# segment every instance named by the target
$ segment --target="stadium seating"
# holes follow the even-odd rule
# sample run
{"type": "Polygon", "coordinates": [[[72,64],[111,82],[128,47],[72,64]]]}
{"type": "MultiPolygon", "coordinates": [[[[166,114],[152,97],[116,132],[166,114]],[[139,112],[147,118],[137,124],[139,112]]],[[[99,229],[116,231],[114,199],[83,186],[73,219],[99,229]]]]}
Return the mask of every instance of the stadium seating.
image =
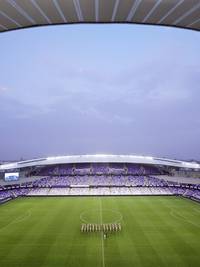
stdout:
{"type": "Polygon", "coordinates": [[[22,178],[18,181],[9,183],[4,182],[0,183],[0,201],[11,199],[21,196],[37,196],[42,195],[46,196],[63,195],[67,196],[80,195],[180,195],[191,198],[200,199],[200,179],[196,178],[188,179],[190,178],[182,179],[179,177],[168,176],[166,171],[153,165],[149,165],[122,163],[75,163],[77,164],[57,165],[46,166],[32,169],[26,173],[27,177],[22,178]]]}

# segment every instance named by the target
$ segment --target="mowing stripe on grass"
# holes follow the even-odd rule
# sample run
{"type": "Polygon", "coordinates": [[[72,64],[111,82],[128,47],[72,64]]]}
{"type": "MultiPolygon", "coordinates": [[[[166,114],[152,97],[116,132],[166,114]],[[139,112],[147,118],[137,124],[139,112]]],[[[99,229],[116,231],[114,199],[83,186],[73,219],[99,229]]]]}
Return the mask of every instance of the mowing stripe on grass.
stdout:
{"type": "Polygon", "coordinates": [[[25,213],[25,215],[20,216],[10,222],[4,226],[0,227],[0,231],[8,227],[13,224],[19,223],[27,219],[31,216],[31,212],[29,209],[28,212],[25,213]]]}
{"type": "Polygon", "coordinates": [[[176,211],[171,211],[170,214],[175,218],[185,222],[191,224],[196,227],[200,228],[200,225],[196,224],[197,223],[192,222],[185,217],[186,216],[181,215],[176,211]]]}

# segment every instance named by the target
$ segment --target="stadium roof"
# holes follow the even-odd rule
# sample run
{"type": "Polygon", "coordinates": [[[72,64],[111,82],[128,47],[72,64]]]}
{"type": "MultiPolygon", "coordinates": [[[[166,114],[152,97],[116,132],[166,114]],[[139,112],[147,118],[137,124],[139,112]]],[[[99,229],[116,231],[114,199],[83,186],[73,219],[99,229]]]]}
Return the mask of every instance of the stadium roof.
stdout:
{"type": "Polygon", "coordinates": [[[17,29],[46,25],[62,24],[81,23],[129,23],[146,24],[161,25],[177,27],[196,30],[200,30],[200,0],[0,0],[0,31],[2,32],[17,29]]]}
{"type": "Polygon", "coordinates": [[[200,164],[193,162],[189,162],[170,159],[153,157],[149,156],[131,155],[112,155],[96,154],[94,155],[80,155],[58,156],[52,157],[33,159],[24,161],[5,164],[0,165],[0,171],[2,171],[14,169],[18,169],[28,167],[40,166],[60,164],[79,163],[129,163],[148,164],[168,166],[183,168],[194,169],[200,170],[200,164]]]}

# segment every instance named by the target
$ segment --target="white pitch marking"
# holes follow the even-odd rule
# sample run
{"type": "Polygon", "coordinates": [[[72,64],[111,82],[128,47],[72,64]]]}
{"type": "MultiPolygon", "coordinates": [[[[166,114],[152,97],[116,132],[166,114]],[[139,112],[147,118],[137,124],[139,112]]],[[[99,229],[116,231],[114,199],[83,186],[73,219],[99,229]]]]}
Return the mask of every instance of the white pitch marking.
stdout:
{"type": "MultiPolygon", "coordinates": [[[[105,267],[105,263],[104,248],[104,235],[103,237],[104,234],[102,230],[101,234],[101,238],[102,252],[102,266],[105,267]]],[[[100,223],[102,224],[103,223],[102,216],[102,207],[101,198],[99,198],[100,202],[100,223]]]]}
{"type": "MultiPolygon", "coordinates": [[[[80,212],[80,216],[79,216],[81,221],[84,223],[99,223],[96,221],[89,221],[84,218],[87,214],[89,212],[99,212],[99,208],[98,210],[94,209],[89,209],[85,211],[84,210],[81,214],[80,212]]],[[[110,209],[104,209],[104,211],[108,211],[119,215],[119,218],[117,218],[113,221],[108,222],[104,222],[108,224],[111,223],[109,224],[113,223],[117,223],[123,220],[123,218],[122,214],[118,211],[117,211],[110,209]]]]}

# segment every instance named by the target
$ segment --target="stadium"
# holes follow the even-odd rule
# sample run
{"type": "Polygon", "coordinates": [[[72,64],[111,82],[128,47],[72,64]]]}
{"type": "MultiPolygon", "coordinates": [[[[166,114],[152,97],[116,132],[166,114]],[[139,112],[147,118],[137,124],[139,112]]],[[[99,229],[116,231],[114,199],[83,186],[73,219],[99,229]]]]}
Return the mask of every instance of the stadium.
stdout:
{"type": "MultiPolygon", "coordinates": [[[[103,267],[169,267],[200,267],[200,160],[179,160],[168,157],[128,154],[99,154],[98,153],[60,155],[61,156],[28,157],[24,160],[1,160],[0,165],[0,267],[54,267],[88,267],[92,266],[103,267]]],[[[18,34],[17,30],[43,26],[74,24],[129,24],[133,27],[137,24],[178,28],[179,31],[188,30],[197,33],[200,29],[200,0],[194,0],[98,0],[2,0],[0,4],[0,30],[2,36],[8,34],[18,34]]],[[[19,106],[23,113],[19,116],[23,123],[15,125],[14,119],[8,116],[12,126],[10,131],[6,131],[7,142],[6,149],[9,143],[15,143],[8,138],[14,132],[19,147],[24,145],[28,147],[31,142],[42,149],[42,140],[34,142],[29,135],[22,135],[23,143],[17,133],[17,129],[21,127],[25,133],[30,126],[24,125],[25,119],[31,120],[23,109],[26,106],[31,107],[27,91],[25,105],[13,100],[8,108],[1,108],[5,99],[0,103],[0,113],[5,114],[11,109],[17,114],[19,106]]],[[[171,136],[169,125],[176,119],[174,113],[172,118],[163,116],[162,120],[167,127],[166,133],[171,136]]],[[[37,130],[40,136],[44,135],[43,141],[51,136],[51,130],[42,130],[40,125],[37,130]]],[[[188,125],[186,115],[182,122],[189,128],[200,126],[194,121],[188,125]]],[[[56,121],[60,119],[63,126],[66,117],[57,116],[52,128],[57,128],[56,121]]],[[[10,122],[2,120],[1,133],[3,137],[4,127],[10,122]]],[[[0,86],[0,97],[9,90],[0,86]]],[[[160,134],[157,141],[163,145],[166,141],[160,134]]],[[[88,127],[83,122],[77,132],[88,127]]],[[[0,138],[1,143],[0,153],[3,151],[4,139],[0,138]]],[[[49,108],[42,110],[42,116],[49,112],[49,108]]],[[[23,68],[23,83],[26,78],[25,68],[23,68]]],[[[148,134],[153,126],[148,121],[148,134]]],[[[12,75],[12,69],[9,65],[9,80],[12,75]]],[[[155,122],[160,109],[156,109],[155,122]]],[[[173,144],[180,141],[173,137],[173,144]]],[[[67,131],[71,128],[71,116],[67,131]]],[[[14,70],[21,69],[16,63],[14,70]]],[[[7,44],[1,51],[3,56],[7,44]]],[[[47,71],[48,80],[52,73],[47,71]]],[[[39,103],[43,91],[37,99],[39,103]]],[[[61,130],[56,139],[61,138],[61,130]]],[[[15,148],[8,153],[15,153],[15,148]]],[[[41,56],[45,58],[43,49],[41,56]]],[[[172,94],[178,102],[176,94],[172,94]]],[[[155,83],[160,73],[157,73],[155,83]]],[[[91,123],[90,128],[96,128],[91,123]]],[[[144,114],[147,121],[148,114],[144,114]]],[[[69,76],[74,75],[73,70],[69,76]]],[[[39,104],[35,109],[39,110],[39,104]]],[[[78,49],[82,49],[81,44],[78,49]]]]}
{"type": "Polygon", "coordinates": [[[23,196],[31,196],[44,195],[42,196],[71,195],[179,195],[199,200],[199,186],[200,164],[193,162],[187,162],[155,157],[130,155],[79,155],[75,156],[63,156],[43,158],[36,159],[0,165],[1,174],[3,189],[8,191],[1,191],[2,195],[2,201],[6,201],[13,197],[23,194],[23,196]],[[5,184],[10,181],[9,185],[5,184]]]}
{"type": "Polygon", "coordinates": [[[61,265],[66,261],[68,266],[86,266],[93,264],[97,266],[120,266],[125,263],[128,267],[134,263],[140,266],[152,266],[156,264],[163,266],[170,264],[174,266],[181,260],[181,266],[198,266],[199,258],[197,251],[199,246],[199,211],[200,191],[200,164],[193,162],[187,162],[155,157],[130,155],[77,155],[75,156],[61,156],[35,159],[5,164],[0,165],[1,174],[0,201],[5,204],[1,207],[4,215],[3,238],[1,242],[5,242],[3,249],[7,250],[11,242],[15,243],[22,231],[26,231],[25,240],[20,241],[19,248],[28,253],[30,248],[27,244],[31,243],[35,248],[24,261],[24,254],[18,258],[17,254],[13,255],[14,262],[9,260],[4,261],[14,266],[22,261],[32,267],[43,262],[47,248],[51,250],[46,261],[47,266],[54,266],[53,263],[61,265]],[[12,236],[8,233],[10,224],[12,227],[12,236]],[[176,252],[174,255],[170,246],[174,246],[176,252]],[[188,241],[192,241],[188,252],[188,241]],[[10,223],[10,215],[15,214],[10,223]],[[119,257],[118,253],[124,253],[119,257]],[[141,261],[140,252],[143,256],[141,261]]]}

